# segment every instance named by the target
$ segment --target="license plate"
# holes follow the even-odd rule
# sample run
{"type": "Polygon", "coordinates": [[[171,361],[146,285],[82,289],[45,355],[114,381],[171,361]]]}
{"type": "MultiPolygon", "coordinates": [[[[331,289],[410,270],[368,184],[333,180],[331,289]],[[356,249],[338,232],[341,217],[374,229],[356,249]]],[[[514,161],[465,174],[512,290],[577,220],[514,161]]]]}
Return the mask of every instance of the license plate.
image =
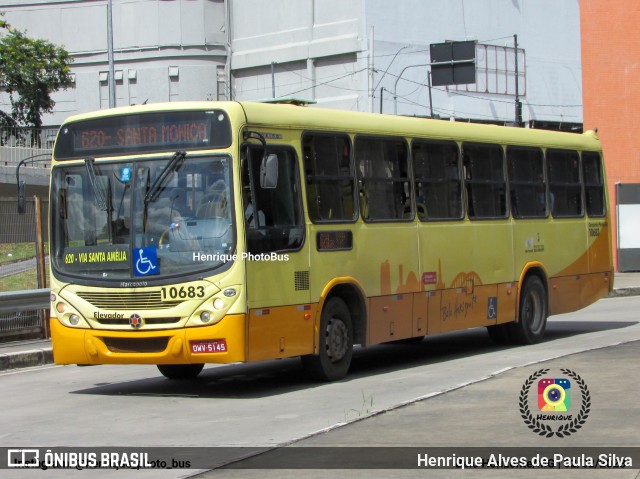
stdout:
{"type": "Polygon", "coordinates": [[[191,353],[194,354],[222,353],[227,352],[227,345],[225,339],[216,339],[212,340],[206,340],[190,341],[190,345],[191,353]]]}

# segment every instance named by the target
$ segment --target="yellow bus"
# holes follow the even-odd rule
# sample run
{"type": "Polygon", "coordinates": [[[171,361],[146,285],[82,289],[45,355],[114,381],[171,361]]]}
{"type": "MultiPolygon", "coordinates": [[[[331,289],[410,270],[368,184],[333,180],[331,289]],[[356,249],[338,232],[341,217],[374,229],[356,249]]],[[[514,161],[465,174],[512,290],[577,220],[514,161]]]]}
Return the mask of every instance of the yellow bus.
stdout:
{"type": "Polygon", "coordinates": [[[226,363],[297,357],[312,374],[323,380],[337,380],[347,375],[354,348],[483,326],[495,341],[533,344],[543,339],[548,315],[577,310],[608,294],[613,286],[610,222],[601,145],[595,132],[576,134],[330,110],[301,105],[248,102],[185,102],[126,107],[71,117],[61,126],[53,152],[50,201],[51,333],[56,364],[155,364],[166,378],[180,379],[197,377],[205,363],[226,363]]]}

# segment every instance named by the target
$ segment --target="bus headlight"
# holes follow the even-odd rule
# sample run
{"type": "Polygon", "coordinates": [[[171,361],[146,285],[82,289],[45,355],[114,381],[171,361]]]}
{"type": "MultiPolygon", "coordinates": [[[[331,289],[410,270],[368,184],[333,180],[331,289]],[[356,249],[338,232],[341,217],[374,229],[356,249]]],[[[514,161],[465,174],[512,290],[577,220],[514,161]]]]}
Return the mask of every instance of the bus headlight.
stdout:
{"type": "Polygon", "coordinates": [[[70,324],[74,326],[78,325],[80,321],[80,317],[78,315],[74,314],[73,314],[69,316],[69,320],[70,324]]]}
{"type": "Polygon", "coordinates": [[[186,327],[211,326],[216,324],[224,318],[228,314],[230,310],[235,314],[240,314],[244,311],[238,300],[242,295],[242,291],[240,285],[235,285],[224,288],[213,296],[205,299],[191,315],[185,325],[186,327]],[[240,311],[232,310],[236,304],[240,311]]]}
{"type": "Polygon", "coordinates": [[[214,309],[219,310],[223,309],[225,307],[225,303],[221,298],[217,298],[213,301],[213,305],[214,309]]]}

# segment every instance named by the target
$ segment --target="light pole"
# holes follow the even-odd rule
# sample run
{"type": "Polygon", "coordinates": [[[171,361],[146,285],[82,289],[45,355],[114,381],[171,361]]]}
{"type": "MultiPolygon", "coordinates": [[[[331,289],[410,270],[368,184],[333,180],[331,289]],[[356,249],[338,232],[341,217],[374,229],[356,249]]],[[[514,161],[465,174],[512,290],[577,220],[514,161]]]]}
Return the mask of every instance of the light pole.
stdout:
{"type": "Polygon", "coordinates": [[[109,107],[113,109],[116,105],[115,86],[115,69],[114,62],[113,39],[113,29],[112,6],[112,0],[108,0],[107,7],[107,31],[108,53],[108,59],[109,71],[108,75],[109,97],[109,107]]]}
{"type": "Polygon", "coordinates": [[[518,60],[518,39],[517,34],[514,34],[514,50],[515,72],[515,123],[517,127],[522,127],[522,106],[520,101],[519,92],[519,83],[518,60]]]}
{"type": "Polygon", "coordinates": [[[433,64],[429,63],[426,63],[428,64],[410,65],[408,66],[403,69],[396,79],[394,86],[394,114],[398,115],[397,114],[397,85],[403,74],[407,69],[412,68],[419,67],[430,66],[433,64]]]}
{"type": "MultiPolygon", "coordinates": [[[[409,46],[410,45],[407,45],[403,46],[397,51],[389,64],[376,85],[373,90],[375,93],[375,91],[378,87],[383,79],[386,75],[389,69],[393,63],[400,52],[404,49],[408,48],[409,46]]],[[[380,91],[381,96],[380,105],[380,113],[382,113],[382,92],[385,90],[383,86],[380,91]]]]}

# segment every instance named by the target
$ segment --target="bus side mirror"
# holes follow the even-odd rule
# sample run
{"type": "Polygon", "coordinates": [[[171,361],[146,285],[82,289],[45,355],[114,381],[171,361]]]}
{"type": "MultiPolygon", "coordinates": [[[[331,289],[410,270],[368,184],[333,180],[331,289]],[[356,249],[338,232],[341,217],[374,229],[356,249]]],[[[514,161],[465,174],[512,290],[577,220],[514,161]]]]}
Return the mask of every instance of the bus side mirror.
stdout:
{"type": "Polygon", "coordinates": [[[18,213],[21,214],[25,214],[26,210],[25,203],[25,181],[23,180],[19,180],[18,185],[18,213]]]}
{"type": "Polygon", "coordinates": [[[261,166],[260,171],[260,184],[261,188],[268,189],[272,189],[277,187],[278,177],[278,159],[277,155],[273,153],[263,157],[261,166]]]}

